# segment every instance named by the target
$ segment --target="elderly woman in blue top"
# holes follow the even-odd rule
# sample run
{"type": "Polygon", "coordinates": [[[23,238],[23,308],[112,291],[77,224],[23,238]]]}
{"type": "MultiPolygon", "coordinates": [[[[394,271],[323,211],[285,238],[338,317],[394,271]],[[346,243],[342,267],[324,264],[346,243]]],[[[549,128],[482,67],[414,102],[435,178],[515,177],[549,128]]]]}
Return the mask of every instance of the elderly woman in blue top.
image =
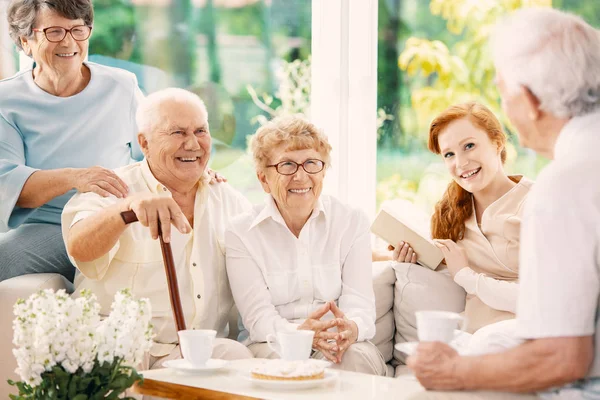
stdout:
{"type": "Polygon", "coordinates": [[[315,331],[313,346],[315,358],[324,358],[334,362],[335,368],[379,375],[386,375],[385,362],[376,347],[368,341],[375,335],[375,306],[372,282],[369,223],[365,215],[328,196],[321,196],[326,168],[329,164],[331,147],[325,135],[311,123],[299,117],[278,117],[260,128],[253,139],[251,146],[260,182],[267,195],[266,203],[234,219],[225,235],[226,265],[232,292],[248,335],[246,342],[256,358],[278,358],[276,354],[264,343],[268,334],[280,331],[303,329],[315,331]]]}
{"type": "Polygon", "coordinates": [[[127,185],[109,169],[126,165],[142,156],[134,138],[136,130],[134,117],[140,92],[134,75],[125,71],[85,62],[93,23],[92,0],[13,0],[8,9],[9,32],[16,45],[36,62],[34,67],[0,82],[0,233],[0,270],[0,281],[26,273],[57,272],[71,280],[75,270],[67,256],[61,234],[60,221],[62,208],[75,191],[87,192],[92,191],[104,196],[126,197],[128,190],[127,185]]]}

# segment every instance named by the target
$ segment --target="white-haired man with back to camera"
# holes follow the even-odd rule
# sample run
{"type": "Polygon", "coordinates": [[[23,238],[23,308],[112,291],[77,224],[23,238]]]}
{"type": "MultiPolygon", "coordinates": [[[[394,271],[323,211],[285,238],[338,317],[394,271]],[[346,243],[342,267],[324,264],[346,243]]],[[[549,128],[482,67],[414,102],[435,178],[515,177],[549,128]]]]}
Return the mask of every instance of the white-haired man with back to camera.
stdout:
{"type": "MultiPolygon", "coordinates": [[[[172,88],[156,92],[145,98],[138,107],[136,118],[139,129],[138,141],[145,156],[143,161],[115,170],[117,175],[128,185],[130,192],[126,198],[102,197],[93,193],[76,194],[67,204],[62,215],[62,231],[69,257],[78,270],[75,280],[75,290],[88,289],[97,295],[103,314],[108,314],[114,294],[122,288],[130,288],[135,297],[150,298],[156,335],[154,344],[141,367],[145,369],[160,368],[166,360],[179,358],[178,338],[172,313],[158,233],[158,220],[161,224],[164,240],[171,243],[186,324],[189,329],[215,329],[220,337],[225,336],[228,315],[234,303],[226,274],[223,234],[230,218],[252,207],[245,198],[226,184],[210,185],[206,168],[210,155],[211,143],[206,106],[198,96],[185,90],[172,88]],[[127,226],[121,216],[122,211],[133,211],[140,221],[127,226]]],[[[213,358],[253,358],[248,348],[235,341],[223,338],[215,340],[213,358]]]]}
{"type": "Polygon", "coordinates": [[[501,353],[472,357],[461,357],[447,345],[440,343],[422,343],[407,363],[424,387],[441,392],[422,392],[413,399],[600,399],[600,324],[599,320],[600,274],[600,121],[600,33],[576,16],[545,8],[519,10],[498,25],[492,40],[498,85],[504,110],[517,130],[521,144],[553,160],[541,173],[529,196],[522,223],[520,263],[520,292],[516,317],[517,333],[523,343],[501,353]],[[455,390],[470,392],[448,392],[455,390]]]}

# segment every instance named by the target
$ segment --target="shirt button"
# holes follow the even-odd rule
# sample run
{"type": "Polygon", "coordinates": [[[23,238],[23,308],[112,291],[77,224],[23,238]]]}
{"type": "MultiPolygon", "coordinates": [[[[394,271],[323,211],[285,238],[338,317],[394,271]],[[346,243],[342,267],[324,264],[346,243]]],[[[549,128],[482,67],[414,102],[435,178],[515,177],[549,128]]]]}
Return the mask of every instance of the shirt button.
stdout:
{"type": "Polygon", "coordinates": [[[198,299],[201,299],[201,295],[199,293],[197,296],[198,299]]]}
{"type": "Polygon", "coordinates": [[[167,188],[166,187],[162,187],[163,191],[167,191],[167,188]]]}
{"type": "Polygon", "coordinates": [[[198,265],[195,263],[192,264],[194,268],[195,267],[198,265]]]}

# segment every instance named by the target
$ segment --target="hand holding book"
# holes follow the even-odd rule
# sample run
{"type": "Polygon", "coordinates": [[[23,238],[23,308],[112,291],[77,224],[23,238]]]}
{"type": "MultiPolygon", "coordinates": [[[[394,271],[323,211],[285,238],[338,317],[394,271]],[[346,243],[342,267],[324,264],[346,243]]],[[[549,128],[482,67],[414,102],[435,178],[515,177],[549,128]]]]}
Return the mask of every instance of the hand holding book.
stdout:
{"type": "Polygon", "coordinates": [[[401,262],[412,262],[413,254],[415,255],[415,262],[434,270],[436,269],[444,257],[441,250],[434,243],[430,238],[429,232],[427,232],[428,218],[419,218],[419,212],[413,204],[406,202],[401,202],[388,207],[384,205],[376,217],[371,226],[371,231],[389,244],[397,248],[398,254],[393,256],[395,260],[401,262]],[[407,260],[409,253],[409,248],[412,253],[407,260]],[[403,243],[401,249],[398,244],[403,243]]]}
{"type": "Polygon", "coordinates": [[[418,259],[418,255],[416,253],[408,243],[402,241],[395,247],[389,244],[388,249],[391,251],[393,251],[392,260],[402,263],[417,263],[418,259]]]}

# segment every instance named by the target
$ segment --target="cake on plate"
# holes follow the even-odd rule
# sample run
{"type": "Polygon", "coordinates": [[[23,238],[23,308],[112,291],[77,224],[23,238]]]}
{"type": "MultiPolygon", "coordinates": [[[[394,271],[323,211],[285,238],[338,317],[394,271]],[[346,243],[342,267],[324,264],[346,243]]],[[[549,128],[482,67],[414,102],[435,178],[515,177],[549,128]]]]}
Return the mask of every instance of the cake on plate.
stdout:
{"type": "Polygon", "coordinates": [[[314,362],[314,360],[296,361],[273,360],[269,360],[258,365],[251,369],[251,375],[253,379],[293,381],[306,380],[315,380],[324,378],[324,368],[323,363],[314,362]]]}

